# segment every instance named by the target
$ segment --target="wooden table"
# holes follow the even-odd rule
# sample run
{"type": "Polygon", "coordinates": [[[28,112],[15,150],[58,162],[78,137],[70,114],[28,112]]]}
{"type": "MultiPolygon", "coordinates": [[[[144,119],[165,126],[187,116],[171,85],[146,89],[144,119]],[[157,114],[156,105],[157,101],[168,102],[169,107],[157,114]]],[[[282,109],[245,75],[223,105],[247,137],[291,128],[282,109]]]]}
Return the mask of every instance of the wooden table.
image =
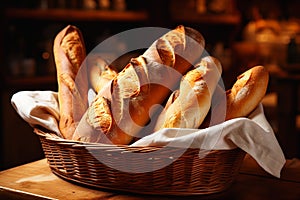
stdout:
{"type": "Polygon", "coordinates": [[[61,199],[65,200],[88,199],[128,200],[157,199],[167,200],[170,199],[226,199],[276,199],[300,199],[300,159],[294,159],[288,160],[283,169],[282,174],[280,179],[273,177],[262,170],[250,156],[246,155],[239,175],[233,185],[227,190],[218,194],[208,195],[189,196],[185,197],[175,196],[139,195],[136,194],[104,190],[97,190],[85,187],[72,183],[66,181],[53,174],[50,170],[45,159],[30,163],[0,172],[0,199],[61,199]]]}

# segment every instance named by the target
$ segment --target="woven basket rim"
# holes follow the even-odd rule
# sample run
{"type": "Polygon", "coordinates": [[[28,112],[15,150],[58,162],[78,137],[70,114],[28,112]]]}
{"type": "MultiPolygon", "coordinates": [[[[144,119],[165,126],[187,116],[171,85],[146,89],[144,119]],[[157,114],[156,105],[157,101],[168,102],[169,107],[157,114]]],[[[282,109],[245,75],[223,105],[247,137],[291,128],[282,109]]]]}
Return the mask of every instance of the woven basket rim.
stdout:
{"type": "MultiPolygon", "coordinates": [[[[44,130],[43,130],[39,128],[34,128],[34,133],[41,137],[43,137],[48,140],[62,144],[68,144],[77,147],[85,147],[87,146],[91,148],[93,147],[102,148],[116,148],[135,149],[153,149],[153,150],[157,149],[166,148],[166,146],[157,146],[159,145],[153,146],[132,146],[124,144],[117,144],[119,145],[113,144],[95,143],[78,141],[74,140],[70,140],[62,138],[54,134],[48,134],[53,132],[50,131],[44,130]]],[[[230,151],[236,149],[241,149],[237,147],[230,149],[202,149],[195,147],[188,147],[184,149],[197,149],[201,150],[218,151],[230,151]]],[[[169,146],[167,147],[173,148],[177,148],[182,149],[181,147],[177,147],[169,146]]]]}

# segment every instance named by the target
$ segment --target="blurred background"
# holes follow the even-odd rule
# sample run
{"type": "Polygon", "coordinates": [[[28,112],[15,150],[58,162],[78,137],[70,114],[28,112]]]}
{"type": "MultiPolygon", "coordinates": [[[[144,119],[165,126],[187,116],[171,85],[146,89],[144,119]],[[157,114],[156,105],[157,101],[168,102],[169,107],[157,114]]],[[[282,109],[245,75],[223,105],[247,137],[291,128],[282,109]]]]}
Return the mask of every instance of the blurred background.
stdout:
{"type": "MultiPolygon", "coordinates": [[[[300,157],[300,148],[299,129],[300,125],[299,110],[299,98],[300,62],[299,50],[300,36],[300,1],[294,0],[251,0],[247,1],[235,0],[136,0],[30,0],[26,1],[16,0],[3,0],[0,14],[1,25],[0,36],[0,83],[1,104],[0,127],[0,170],[8,168],[39,159],[44,157],[39,140],[33,132],[31,127],[20,118],[10,104],[11,96],[18,91],[31,90],[48,90],[57,91],[56,72],[53,56],[52,47],[54,38],[58,32],[68,24],[75,25],[82,31],[88,54],[95,46],[108,37],[129,29],[148,26],[162,27],[172,29],[180,24],[194,28],[202,33],[206,41],[206,51],[221,60],[224,71],[222,76],[226,88],[230,88],[240,73],[256,65],[264,65],[270,72],[270,81],[267,94],[263,101],[266,116],[273,128],[280,144],[287,158],[300,157]]],[[[128,46],[125,42],[116,40],[107,51],[108,58],[115,50],[124,50],[128,46]]],[[[136,55],[140,52],[131,52],[133,53],[115,61],[117,67],[121,70],[131,57],[136,55]]]]}

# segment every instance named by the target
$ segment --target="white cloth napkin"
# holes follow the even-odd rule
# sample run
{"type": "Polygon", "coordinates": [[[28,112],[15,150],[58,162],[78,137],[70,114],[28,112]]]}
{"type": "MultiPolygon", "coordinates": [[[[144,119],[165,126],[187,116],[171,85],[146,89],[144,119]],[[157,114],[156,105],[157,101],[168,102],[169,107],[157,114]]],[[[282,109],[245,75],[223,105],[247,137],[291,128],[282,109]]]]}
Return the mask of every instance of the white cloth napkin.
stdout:
{"type": "MultiPolygon", "coordinates": [[[[247,153],[251,155],[263,169],[274,176],[279,178],[281,170],[286,161],[281,148],[270,125],[265,117],[261,103],[252,113],[248,118],[238,118],[226,121],[220,124],[204,129],[164,129],[142,138],[131,145],[134,146],[174,146],[184,148],[198,148],[204,150],[203,153],[212,150],[233,149],[239,147],[247,153]]],[[[56,133],[61,136],[58,126],[59,114],[59,107],[56,92],[48,91],[23,91],[17,93],[12,96],[11,103],[20,116],[33,127],[38,125],[56,133]]]]}
{"type": "Polygon", "coordinates": [[[38,125],[43,127],[53,132],[62,137],[61,133],[60,133],[58,125],[59,117],[59,107],[57,93],[50,91],[22,91],[17,93],[12,96],[11,101],[12,105],[17,112],[27,123],[33,127],[38,125]]]}

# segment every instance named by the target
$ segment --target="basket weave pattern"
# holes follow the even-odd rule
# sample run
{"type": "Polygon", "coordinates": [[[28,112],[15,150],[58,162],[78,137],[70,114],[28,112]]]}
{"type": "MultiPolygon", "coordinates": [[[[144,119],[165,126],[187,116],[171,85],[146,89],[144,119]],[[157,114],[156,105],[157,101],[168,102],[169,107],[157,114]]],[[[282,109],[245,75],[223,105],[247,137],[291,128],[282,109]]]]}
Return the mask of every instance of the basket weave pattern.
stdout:
{"type": "Polygon", "coordinates": [[[183,195],[202,194],[210,194],[223,191],[232,184],[238,173],[245,154],[245,152],[237,148],[230,150],[211,150],[204,156],[199,156],[199,149],[191,148],[185,150],[183,154],[180,154],[183,150],[179,148],[171,147],[164,148],[158,147],[136,147],[107,145],[83,143],[74,141],[67,141],[63,139],[52,138],[48,136],[41,130],[35,128],[34,132],[37,133],[40,139],[44,153],[47,159],[52,172],[65,179],[97,188],[134,192],[134,193],[153,194],[183,195]],[[117,170],[124,167],[134,172],[140,171],[147,167],[154,170],[142,173],[131,173],[127,171],[117,170]],[[141,153],[146,156],[132,156],[141,153]],[[179,158],[174,158],[173,155],[181,155],[179,158]],[[100,161],[104,160],[105,164],[100,161]]]}

